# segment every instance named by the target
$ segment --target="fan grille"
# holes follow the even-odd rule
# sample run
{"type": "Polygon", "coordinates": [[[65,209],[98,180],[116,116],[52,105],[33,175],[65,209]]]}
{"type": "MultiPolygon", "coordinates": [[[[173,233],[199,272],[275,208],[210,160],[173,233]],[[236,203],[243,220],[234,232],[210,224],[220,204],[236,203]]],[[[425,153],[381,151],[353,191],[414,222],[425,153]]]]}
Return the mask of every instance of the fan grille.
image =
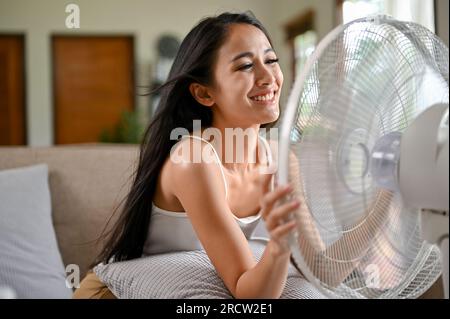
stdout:
{"type": "Polygon", "coordinates": [[[307,267],[311,278],[332,296],[366,298],[411,298],[419,296],[436,280],[440,273],[439,251],[433,246],[423,241],[420,235],[419,212],[407,209],[403,204],[399,194],[379,187],[373,180],[370,171],[370,152],[379,138],[393,132],[402,133],[415,118],[427,107],[438,102],[448,103],[448,48],[428,30],[416,24],[401,22],[385,17],[363,19],[347,24],[339,34],[327,44],[326,49],[314,61],[304,83],[290,135],[290,150],[292,154],[289,164],[290,183],[297,185],[296,194],[304,203],[296,214],[299,226],[293,251],[295,259],[307,267]]]}

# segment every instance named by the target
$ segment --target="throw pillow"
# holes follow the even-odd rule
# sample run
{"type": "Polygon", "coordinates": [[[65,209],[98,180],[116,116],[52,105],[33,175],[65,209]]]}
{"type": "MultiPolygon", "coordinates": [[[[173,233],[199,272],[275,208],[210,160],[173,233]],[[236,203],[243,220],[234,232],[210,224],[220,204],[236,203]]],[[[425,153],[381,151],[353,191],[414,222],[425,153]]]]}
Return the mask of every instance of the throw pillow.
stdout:
{"type": "MultiPolygon", "coordinates": [[[[95,267],[94,271],[101,281],[106,284],[116,297],[127,299],[203,299],[228,299],[232,296],[216,272],[204,250],[197,250],[153,255],[127,261],[104,264],[100,264],[95,267]]],[[[290,266],[286,285],[281,298],[291,299],[316,298],[325,298],[322,294],[301,275],[294,267],[290,266]]],[[[260,259],[265,247],[265,241],[259,240],[249,240],[250,246],[256,259],[260,259]]]]}
{"type": "Polygon", "coordinates": [[[7,287],[12,290],[17,298],[71,298],[73,291],[65,286],[65,271],[58,247],[55,233],[52,222],[51,209],[51,200],[48,182],[48,166],[43,164],[26,167],[0,171],[0,286],[7,287]]]}

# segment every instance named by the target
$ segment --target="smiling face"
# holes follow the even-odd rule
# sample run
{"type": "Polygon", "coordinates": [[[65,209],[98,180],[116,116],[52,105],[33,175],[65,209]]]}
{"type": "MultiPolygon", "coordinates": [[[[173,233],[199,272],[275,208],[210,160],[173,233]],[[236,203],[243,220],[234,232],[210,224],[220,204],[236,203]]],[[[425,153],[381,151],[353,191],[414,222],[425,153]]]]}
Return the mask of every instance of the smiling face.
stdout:
{"type": "Polygon", "coordinates": [[[247,127],[269,123],[276,121],[279,115],[279,99],[283,80],[283,76],[279,66],[277,57],[266,36],[261,30],[254,26],[247,24],[231,24],[229,28],[226,40],[217,52],[216,61],[213,67],[214,79],[214,84],[207,88],[203,95],[210,99],[202,100],[197,99],[200,103],[212,107],[214,121],[224,127],[247,127]]]}

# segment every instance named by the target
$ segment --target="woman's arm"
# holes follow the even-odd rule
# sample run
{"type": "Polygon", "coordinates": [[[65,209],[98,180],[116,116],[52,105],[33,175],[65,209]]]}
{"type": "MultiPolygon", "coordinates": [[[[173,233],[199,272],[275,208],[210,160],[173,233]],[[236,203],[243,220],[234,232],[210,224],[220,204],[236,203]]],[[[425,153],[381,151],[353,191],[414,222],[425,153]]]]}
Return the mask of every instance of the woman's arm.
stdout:
{"type": "Polygon", "coordinates": [[[261,202],[261,213],[265,221],[266,227],[270,235],[270,239],[259,263],[252,270],[245,273],[239,279],[239,287],[242,287],[241,292],[243,296],[252,296],[257,293],[264,298],[276,298],[280,296],[284,288],[287,276],[288,268],[290,261],[290,249],[288,241],[288,234],[296,227],[296,222],[292,221],[286,222],[288,215],[298,208],[300,202],[296,201],[290,202],[277,206],[277,202],[287,195],[292,191],[292,187],[279,187],[272,192],[268,192],[268,186],[272,177],[269,175],[265,175],[266,180],[263,190],[264,195],[261,202]],[[262,282],[261,278],[266,278],[262,282]]]}
{"type": "MultiPolygon", "coordinates": [[[[278,298],[283,290],[287,274],[290,253],[283,242],[285,236],[295,227],[294,223],[280,225],[277,223],[293,210],[292,204],[285,204],[275,208],[276,201],[287,194],[288,190],[279,190],[264,200],[263,216],[266,220],[271,238],[260,261],[256,263],[249,246],[247,240],[232,215],[225,197],[225,191],[218,163],[194,163],[190,160],[184,163],[173,164],[171,171],[174,184],[174,192],[186,211],[200,241],[219,275],[228,289],[235,298],[278,298]]],[[[200,141],[194,141],[202,144],[202,151],[208,146],[200,141]]]]}

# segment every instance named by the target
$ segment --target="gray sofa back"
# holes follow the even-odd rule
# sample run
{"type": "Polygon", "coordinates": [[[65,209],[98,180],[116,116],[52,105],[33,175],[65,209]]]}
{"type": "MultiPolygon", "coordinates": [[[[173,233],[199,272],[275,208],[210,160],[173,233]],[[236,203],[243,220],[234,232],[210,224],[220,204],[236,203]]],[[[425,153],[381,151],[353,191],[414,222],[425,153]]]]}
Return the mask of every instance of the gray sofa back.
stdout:
{"type": "MultiPolygon", "coordinates": [[[[82,278],[101,249],[101,242],[96,245],[95,240],[99,237],[114,209],[119,204],[126,194],[131,184],[131,177],[138,159],[138,147],[133,145],[95,145],[88,145],[43,147],[0,147],[0,170],[26,166],[45,162],[49,168],[49,182],[52,201],[52,216],[60,251],[65,265],[70,264],[75,264],[79,265],[82,278]]],[[[120,208],[112,219],[112,223],[120,212],[120,208]]]]}

